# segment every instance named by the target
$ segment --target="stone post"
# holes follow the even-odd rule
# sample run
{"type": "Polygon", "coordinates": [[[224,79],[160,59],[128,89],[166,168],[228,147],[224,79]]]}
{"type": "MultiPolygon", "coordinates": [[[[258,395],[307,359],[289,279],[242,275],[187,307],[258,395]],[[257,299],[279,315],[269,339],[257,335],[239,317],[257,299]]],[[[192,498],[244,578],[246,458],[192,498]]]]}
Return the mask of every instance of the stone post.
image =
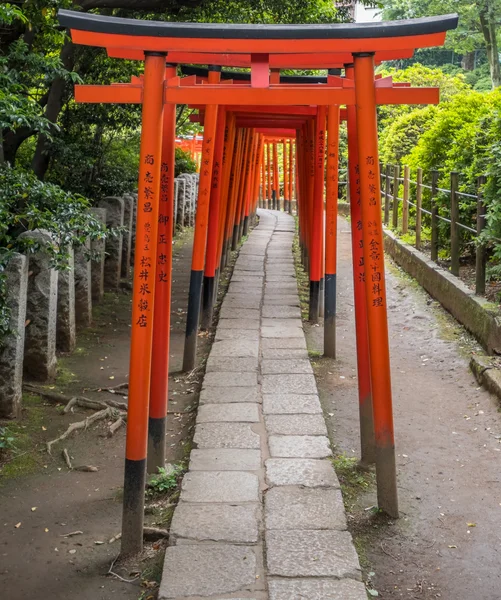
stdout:
{"type": "Polygon", "coordinates": [[[131,239],[131,245],[130,266],[134,266],[135,247],[136,237],[136,228],[137,208],[138,198],[137,193],[130,194],[133,200],[132,213],[132,225],[131,232],[132,230],[131,239]]]}
{"type": "Polygon", "coordinates": [[[28,323],[25,331],[24,376],[28,379],[39,381],[48,381],[55,377],[57,364],[55,352],[56,346],[57,303],[58,281],[58,272],[50,266],[51,260],[49,254],[43,249],[52,242],[48,233],[42,230],[23,232],[19,237],[33,240],[41,246],[40,250],[30,255],[29,260],[29,271],[26,318],[28,323]]]}
{"type": "Polygon", "coordinates": [[[134,198],[130,195],[123,195],[124,207],[124,226],[127,230],[123,235],[122,251],[121,274],[122,278],[128,278],[130,274],[131,256],[132,230],[133,210],[134,198]]]}
{"type": "MultiPolygon", "coordinates": [[[[102,238],[95,240],[91,240],[91,249],[94,257],[91,263],[91,282],[92,300],[95,304],[102,300],[104,293],[104,274],[105,252],[105,242],[102,238]]],[[[107,212],[105,208],[93,208],[91,210],[95,217],[104,224],[106,224],[106,216],[107,212]]]]}
{"type": "Polygon", "coordinates": [[[174,231],[175,233],[178,223],[178,208],[179,186],[180,188],[179,180],[175,177],[174,184],[174,231]]]}
{"type": "Polygon", "coordinates": [[[90,239],[87,239],[84,245],[76,248],[74,252],[74,265],[75,271],[74,275],[75,285],[75,317],[77,326],[84,328],[90,326],[92,319],[92,298],[91,275],[91,262],[89,258],[91,247],[90,239]]]}
{"type": "Polygon", "coordinates": [[[58,276],[57,311],[56,346],[57,350],[64,352],[72,352],[76,344],[75,300],[74,252],[72,246],[68,250],[68,268],[64,270],[59,271],[58,276]]]}
{"type": "MultiPolygon", "coordinates": [[[[122,234],[108,237],[105,244],[106,253],[104,267],[104,287],[108,290],[116,290],[119,288],[121,273],[122,251],[122,234]]],[[[108,197],[99,202],[99,206],[106,209],[106,224],[109,229],[123,226],[124,222],[124,202],[122,198],[116,197],[108,197]]]]}
{"type": "Polygon", "coordinates": [[[22,396],[22,381],[23,367],[28,276],[28,260],[26,256],[16,253],[11,258],[5,270],[6,277],[7,305],[10,310],[10,327],[11,331],[2,342],[0,349],[0,418],[15,418],[20,416],[22,396]]]}

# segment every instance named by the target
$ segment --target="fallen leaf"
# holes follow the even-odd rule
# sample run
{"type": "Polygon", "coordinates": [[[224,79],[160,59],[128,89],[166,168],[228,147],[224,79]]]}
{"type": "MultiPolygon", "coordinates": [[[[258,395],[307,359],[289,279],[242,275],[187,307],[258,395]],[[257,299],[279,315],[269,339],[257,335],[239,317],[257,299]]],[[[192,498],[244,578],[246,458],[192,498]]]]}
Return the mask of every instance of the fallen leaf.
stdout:
{"type": "Polygon", "coordinates": [[[467,526],[472,528],[475,527],[476,527],[476,523],[467,523],[467,526]]]}
{"type": "Polygon", "coordinates": [[[45,431],[48,429],[44,426],[42,426],[42,430],[45,431]]]}
{"type": "Polygon", "coordinates": [[[457,548],[457,545],[448,545],[448,548],[454,549],[457,548]]]}
{"type": "Polygon", "coordinates": [[[72,549],[68,551],[70,555],[71,554],[75,554],[76,553],[76,549],[72,549]]]}
{"type": "Polygon", "coordinates": [[[19,528],[21,526],[21,522],[20,522],[16,524],[15,527],[15,528],[19,528]]]}
{"type": "Polygon", "coordinates": [[[116,378],[113,376],[109,376],[110,381],[111,380],[114,380],[116,378]]]}
{"type": "Polygon", "coordinates": [[[36,506],[34,507],[32,507],[31,510],[33,512],[35,512],[37,508],[36,506]]]}
{"type": "Polygon", "coordinates": [[[44,529],[45,532],[49,532],[49,529],[47,528],[44,529]]]}

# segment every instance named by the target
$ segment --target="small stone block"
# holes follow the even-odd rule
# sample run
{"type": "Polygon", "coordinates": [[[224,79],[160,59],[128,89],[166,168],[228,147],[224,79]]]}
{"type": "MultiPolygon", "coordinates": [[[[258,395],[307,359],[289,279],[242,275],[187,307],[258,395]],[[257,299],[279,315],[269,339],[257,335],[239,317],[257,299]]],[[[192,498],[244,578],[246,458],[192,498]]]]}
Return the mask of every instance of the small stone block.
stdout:
{"type": "Polygon", "coordinates": [[[287,319],[294,318],[301,319],[301,314],[299,306],[274,306],[264,305],[262,310],[262,314],[263,318],[272,319],[287,319]]]}
{"type": "Polygon", "coordinates": [[[198,448],[227,448],[260,449],[260,438],[258,434],[251,430],[251,425],[247,423],[208,423],[198,425],[195,431],[194,440],[198,448]]]}
{"type": "Polygon", "coordinates": [[[308,487],[334,487],[339,488],[339,482],[331,462],[327,460],[301,459],[268,459],[265,464],[266,470],[266,479],[270,486],[296,485],[300,485],[308,487]]]}
{"type": "Polygon", "coordinates": [[[260,403],[261,399],[257,387],[236,387],[210,387],[201,391],[199,399],[200,405],[206,404],[233,403],[239,402],[248,403],[260,403]]]}
{"type": "Polygon", "coordinates": [[[316,394],[317,390],[314,376],[311,374],[279,374],[275,375],[263,375],[262,390],[263,394],[278,394],[282,393],[299,394],[316,394]]]}
{"type": "Polygon", "coordinates": [[[323,458],[331,456],[332,452],[330,447],[328,438],[325,436],[314,436],[301,435],[297,436],[270,436],[269,440],[270,454],[274,458],[323,458]]]}
{"type": "Polygon", "coordinates": [[[264,414],[321,414],[322,410],[318,396],[315,394],[267,394],[263,395],[263,410],[264,414]]]}
{"type": "Polygon", "coordinates": [[[268,580],[269,596],[269,600],[367,600],[367,595],[365,586],[362,582],[351,579],[276,579],[268,580]]]}
{"type": "Polygon", "coordinates": [[[278,318],[262,318],[262,327],[276,327],[282,329],[295,328],[302,329],[302,323],[300,318],[276,319],[278,318]]]}
{"type": "Polygon", "coordinates": [[[327,436],[327,430],[323,416],[320,414],[274,414],[265,416],[266,428],[269,435],[311,435],[315,436],[320,435],[327,436]]]}
{"type": "Polygon", "coordinates": [[[300,302],[299,297],[295,294],[275,294],[265,293],[263,300],[263,307],[267,307],[278,306],[283,307],[287,306],[296,307],[300,307],[300,302]]]}
{"type": "Polygon", "coordinates": [[[197,471],[193,472],[189,472],[183,477],[182,485],[181,500],[184,502],[222,503],[241,502],[255,502],[259,501],[259,484],[258,477],[254,473],[235,471],[197,471]]]}
{"type": "Polygon", "coordinates": [[[189,467],[191,471],[253,471],[258,470],[261,466],[261,451],[256,449],[192,449],[190,456],[190,463],[189,467]]]}
{"type": "Polygon", "coordinates": [[[204,375],[203,388],[214,387],[233,387],[237,386],[242,387],[252,387],[257,385],[257,374],[248,372],[244,373],[234,372],[211,372],[204,375]]]}
{"type": "Polygon", "coordinates": [[[306,350],[306,342],[304,336],[300,337],[294,338],[270,338],[261,340],[261,345],[262,349],[301,349],[306,350]]]}
{"type": "Polygon", "coordinates": [[[233,422],[259,422],[259,416],[258,409],[256,403],[238,403],[234,404],[207,404],[199,407],[197,418],[197,423],[233,422]]]}
{"type": "Polygon", "coordinates": [[[216,340],[211,349],[210,358],[217,357],[248,358],[247,357],[257,358],[259,354],[259,343],[258,339],[253,340],[247,339],[226,339],[221,341],[216,340]]]}
{"type": "Polygon", "coordinates": [[[331,577],[360,579],[361,575],[358,557],[354,547],[350,533],[346,531],[285,531],[268,530],[266,534],[267,564],[269,575],[288,577],[331,577]]]}
{"type": "Polygon", "coordinates": [[[259,330],[260,324],[259,319],[245,318],[247,319],[221,318],[218,324],[218,332],[222,329],[229,329],[252,330],[259,330]]]}
{"type": "Polygon", "coordinates": [[[258,342],[259,338],[259,330],[257,329],[253,330],[237,328],[221,328],[217,327],[215,338],[216,342],[222,340],[228,340],[251,341],[258,342]]]}
{"type": "Polygon", "coordinates": [[[251,319],[260,320],[260,311],[257,309],[240,309],[236,308],[230,309],[223,308],[221,311],[220,316],[221,319],[251,319]]]}
{"type": "Polygon", "coordinates": [[[181,501],[176,508],[170,530],[170,535],[175,538],[183,538],[201,541],[244,543],[254,543],[258,541],[258,516],[257,505],[204,504],[189,504],[181,501]]]}
{"type": "Polygon", "coordinates": [[[345,512],[341,491],[333,488],[306,488],[298,486],[284,486],[272,488],[265,494],[265,522],[267,530],[314,530],[318,529],[343,530],[347,528],[345,512]]]}
{"type": "Polygon", "coordinates": [[[207,362],[206,369],[206,373],[213,372],[257,372],[258,368],[258,362],[257,358],[241,357],[233,358],[235,357],[217,357],[211,355],[207,362]]]}
{"type": "Polygon", "coordinates": [[[308,359],[308,354],[305,349],[297,348],[263,348],[262,353],[262,359],[278,359],[301,358],[308,359]]]}
{"type": "Polygon", "coordinates": [[[314,374],[309,359],[290,359],[263,359],[261,366],[261,370],[263,374],[314,374]]]}
{"type": "Polygon", "coordinates": [[[159,593],[159,600],[165,600],[193,596],[213,596],[217,594],[228,594],[253,585],[256,579],[256,558],[253,548],[249,547],[233,545],[196,545],[188,544],[168,547],[166,551],[163,573],[159,593]]]}

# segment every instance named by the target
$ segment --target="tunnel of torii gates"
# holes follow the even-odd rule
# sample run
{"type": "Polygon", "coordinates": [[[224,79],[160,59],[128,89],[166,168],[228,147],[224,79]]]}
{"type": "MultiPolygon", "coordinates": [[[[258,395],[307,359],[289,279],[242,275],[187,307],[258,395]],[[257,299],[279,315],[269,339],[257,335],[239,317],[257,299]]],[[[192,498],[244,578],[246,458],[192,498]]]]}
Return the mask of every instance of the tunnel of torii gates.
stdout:
{"type": "Polygon", "coordinates": [[[124,84],[75,86],[76,102],[143,104],[137,214],[122,533],[122,554],[131,554],[142,550],[145,476],[164,465],[168,383],[176,104],[199,108],[199,119],[204,126],[188,305],[184,369],[194,368],[198,328],[210,322],[219,272],[253,219],[260,201],[279,209],[278,144],[282,144],[285,209],[291,211],[293,189],[297,209],[302,257],[310,279],[310,320],[319,318],[321,281],[325,279],[325,353],[335,355],[336,222],[338,187],[338,136],[340,119],[347,120],[350,195],[362,462],[376,464],[378,506],[392,517],[398,517],[398,510],[385,285],[376,108],[379,104],[426,104],[439,102],[438,89],[414,88],[375,76],[375,65],[386,60],[411,57],[415,49],[444,45],[446,31],[457,27],[457,14],[393,22],[305,25],[247,25],[155,22],[110,17],[63,10],[59,11],[60,24],[69,29],[74,43],[106,48],[110,57],[144,61],[144,75],[124,84]],[[328,69],[327,78],[282,77],[279,69],[328,69]],[[177,65],[208,65],[208,70],[178,77],[177,65]],[[250,67],[250,73],[224,73],[221,67],[250,67]],[[333,69],[345,69],[343,78],[333,69]]]}

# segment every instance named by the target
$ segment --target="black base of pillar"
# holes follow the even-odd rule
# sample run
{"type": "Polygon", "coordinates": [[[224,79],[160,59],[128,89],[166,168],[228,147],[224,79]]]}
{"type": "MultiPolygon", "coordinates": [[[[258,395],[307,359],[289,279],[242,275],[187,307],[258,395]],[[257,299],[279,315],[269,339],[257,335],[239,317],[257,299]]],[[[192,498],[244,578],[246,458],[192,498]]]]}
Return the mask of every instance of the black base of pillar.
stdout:
{"type": "Polygon", "coordinates": [[[232,241],[231,246],[231,250],[234,251],[237,249],[238,243],[238,239],[239,225],[235,225],[233,231],[232,241]]]}
{"type": "Polygon", "coordinates": [[[188,304],[185,342],[183,360],[183,372],[191,371],[195,367],[196,361],[197,338],[200,315],[200,309],[202,293],[203,275],[203,271],[191,271],[188,304]]]}
{"type": "Polygon", "coordinates": [[[134,460],[126,459],[125,463],[124,478],[123,505],[121,547],[121,556],[129,556],[137,554],[141,552],[143,548],[144,503],[144,496],[146,477],[146,458],[141,460],[134,460]]]}
{"type": "Polygon", "coordinates": [[[310,281],[309,308],[309,320],[314,323],[318,322],[319,314],[319,299],[320,285],[320,281],[310,281]]]}
{"type": "Polygon", "coordinates": [[[249,227],[249,218],[247,215],[244,219],[243,230],[243,234],[244,236],[248,235],[249,227]]]}
{"type": "Polygon", "coordinates": [[[212,277],[204,276],[203,281],[202,309],[201,324],[201,329],[206,330],[210,328],[212,322],[214,302],[215,279],[212,277]]]}
{"type": "Polygon", "coordinates": [[[147,472],[150,474],[154,474],[158,473],[158,468],[165,467],[165,447],[166,425],[166,417],[156,418],[150,417],[148,423],[148,442],[147,465],[147,472]]]}
{"type": "Polygon", "coordinates": [[[324,303],[324,355],[331,358],[336,358],[336,274],[325,274],[325,280],[324,303]]]}

